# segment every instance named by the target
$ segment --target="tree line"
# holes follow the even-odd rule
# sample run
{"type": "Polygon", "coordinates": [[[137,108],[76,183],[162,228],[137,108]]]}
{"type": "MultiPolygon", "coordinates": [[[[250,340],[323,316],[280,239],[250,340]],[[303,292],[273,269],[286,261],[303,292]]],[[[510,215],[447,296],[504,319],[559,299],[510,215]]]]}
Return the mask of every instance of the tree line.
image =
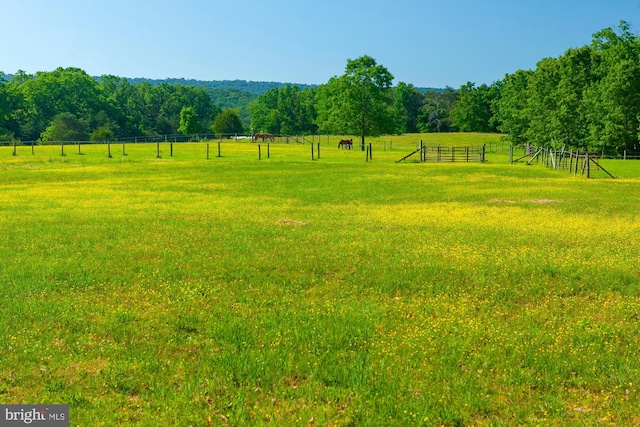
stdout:
{"type": "Polygon", "coordinates": [[[109,75],[95,79],[79,68],[59,68],[50,72],[39,72],[32,76],[20,71],[6,81],[0,72],[0,140],[16,139],[26,141],[113,140],[117,138],[144,136],[159,136],[180,133],[191,135],[202,132],[243,132],[243,127],[236,112],[230,109],[223,110],[213,103],[204,89],[177,84],[165,83],[153,86],[147,82],[132,84],[125,78],[109,75]]]}
{"type": "Polygon", "coordinates": [[[465,132],[502,132],[514,145],[529,144],[602,151],[613,154],[624,150],[635,151],[639,149],[640,115],[640,39],[631,32],[628,24],[622,20],[617,29],[608,28],[595,33],[591,45],[569,49],[561,57],[541,59],[535,70],[519,70],[490,85],[468,82],[456,90],[448,87],[440,91],[430,90],[423,92],[411,85],[401,82],[392,88],[393,75],[368,55],[348,62],[343,75],[330,79],[327,84],[302,90],[296,86],[270,89],[250,105],[252,127],[264,133],[330,133],[358,135],[364,144],[364,136],[396,133],[460,131],[465,132]]]}
{"type": "Polygon", "coordinates": [[[366,56],[347,61],[344,75],[332,77],[326,84],[314,86],[285,84],[266,89],[255,98],[240,97],[244,106],[233,108],[233,99],[213,99],[209,92],[214,88],[187,80],[165,81],[130,80],[110,75],[94,79],[78,68],[64,68],[32,75],[20,72],[7,79],[0,72],[0,140],[97,140],[182,133],[188,135],[202,132],[227,133],[312,134],[320,133],[358,135],[364,148],[365,136],[421,132],[501,132],[514,144],[550,145],[619,153],[625,150],[637,150],[640,125],[640,38],[631,33],[629,24],[622,20],[618,28],[607,28],[594,34],[591,45],[569,49],[560,57],[542,59],[534,70],[519,70],[490,85],[468,82],[457,89],[423,90],[402,81],[392,87],[393,75],[373,58],[366,56]]]}

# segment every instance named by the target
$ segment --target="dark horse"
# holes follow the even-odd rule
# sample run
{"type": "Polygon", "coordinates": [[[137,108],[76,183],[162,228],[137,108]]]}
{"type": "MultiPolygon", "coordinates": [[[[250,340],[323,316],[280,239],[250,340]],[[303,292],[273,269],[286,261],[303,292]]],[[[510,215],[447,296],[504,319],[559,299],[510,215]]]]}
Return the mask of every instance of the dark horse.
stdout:
{"type": "Polygon", "coordinates": [[[264,143],[264,141],[268,140],[272,142],[274,141],[274,135],[270,134],[264,134],[258,133],[260,134],[254,134],[253,136],[253,140],[256,141],[259,139],[261,139],[264,143]]]}
{"type": "Polygon", "coordinates": [[[338,143],[338,147],[339,149],[341,148],[351,150],[353,144],[352,139],[346,140],[345,138],[338,143]]]}

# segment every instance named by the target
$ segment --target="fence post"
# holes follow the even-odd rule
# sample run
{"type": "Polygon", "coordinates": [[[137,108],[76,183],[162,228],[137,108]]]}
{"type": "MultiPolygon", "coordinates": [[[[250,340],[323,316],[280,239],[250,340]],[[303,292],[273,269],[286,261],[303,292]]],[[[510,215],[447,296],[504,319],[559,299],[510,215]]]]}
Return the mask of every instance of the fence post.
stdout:
{"type": "Polygon", "coordinates": [[[262,145],[258,144],[258,160],[261,160],[261,146],[262,145]]]}
{"type": "Polygon", "coordinates": [[[314,146],[315,145],[311,144],[311,156],[312,160],[315,160],[314,155],[314,146]]]}
{"type": "Polygon", "coordinates": [[[122,144],[122,155],[125,156],[126,156],[125,145],[125,141],[123,141],[122,144]]]}
{"type": "Polygon", "coordinates": [[[65,156],[64,149],[64,141],[61,141],[61,156],[65,156]]]}
{"type": "Polygon", "coordinates": [[[32,156],[33,155],[35,155],[34,147],[35,145],[35,141],[33,141],[31,145],[32,156]]]}
{"type": "Polygon", "coordinates": [[[270,158],[270,143],[267,143],[267,157],[270,158]]]}
{"type": "Polygon", "coordinates": [[[156,158],[160,158],[160,143],[158,140],[157,144],[157,148],[156,146],[157,150],[156,149],[157,153],[157,154],[156,158]]]}
{"type": "Polygon", "coordinates": [[[107,141],[108,154],[107,156],[108,158],[112,158],[110,147],[110,141],[107,141]]]}
{"type": "Polygon", "coordinates": [[[482,147],[481,158],[481,163],[484,163],[485,161],[485,152],[486,146],[484,143],[482,147]]]}
{"type": "Polygon", "coordinates": [[[318,157],[316,158],[320,159],[321,156],[320,151],[320,142],[318,142],[317,145],[317,151],[318,157]]]}
{"type": "Polygon", "coordinates": [[[171,142],[170,145],[170,157],[174,156],[173,155],[173,142],[171,142]]]}
{"type": "Polygon", "coordinates": [[[221,141],[218,141],[218,157],[221,157],[221,141]]]}
{"type": "Polygon", "coordinates": [[[78,153],[79,154],[81,154],[81,146],[80,141],[77,141],[78,153]]]}
{"type": "Polygon", "coordinates": [[[17,156],[16,141],[14,138],[13,143],[13,156],[17,156]]]}
{"type": "Polygon", "coordinates": [[[509,161],[511,165],[513,162],[513,147],[511,144],[509,147],[509,161]]]}
{"type": "Polygon", "coordinates": [[[206,158],[208,161],[210,157],[209,156],[209,143],[207,143],[206,146],[206,158]]]}

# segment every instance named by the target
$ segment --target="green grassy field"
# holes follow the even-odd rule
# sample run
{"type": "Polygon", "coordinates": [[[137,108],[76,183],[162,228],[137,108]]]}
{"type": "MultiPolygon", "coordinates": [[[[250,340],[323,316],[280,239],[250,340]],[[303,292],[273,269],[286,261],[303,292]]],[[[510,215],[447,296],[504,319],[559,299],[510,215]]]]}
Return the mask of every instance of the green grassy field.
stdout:
{"type": "Polygon", "coordinates": [[[450,134],[376,138],[371,162],[361,150],[337,150],[337,138],[321,139],[320,159],[311,160],[311,144],[273,144],[258,157],[257,144],[223,141],[218,159],[216,142],[211,142],[209,160],[203,143],[168,145],[143,144],[111,145],[112,158],[107,158],[105,145],[67,146],[63,157],[60,146],[16,147],[0,147],[0,352],[0,403],[69,403],[72,425],[402,425],[640,425],[640,268],[637,261],[640,250],[640,161],[602,161],[618,179],[588,179],[536,165],[508,164],[507,146],[496,135],[450,134]],[[429,145],[488,145],[487,163],[394,163],[415,148],[420,138],[429,145]]]}

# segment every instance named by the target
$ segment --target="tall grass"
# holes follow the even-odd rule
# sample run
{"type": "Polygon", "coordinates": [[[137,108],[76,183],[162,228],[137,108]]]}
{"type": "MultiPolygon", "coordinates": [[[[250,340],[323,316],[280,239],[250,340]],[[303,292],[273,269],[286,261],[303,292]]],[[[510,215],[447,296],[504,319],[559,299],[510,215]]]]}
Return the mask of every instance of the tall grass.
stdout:
{"type": "Polygon", "coordinates": [[[338,424],[391,425],[638,424],[640,273],[637,265],[639,168],[631,161],[610,164],[621,178],[588,180],[535,165],[511,164],[497,136],[447,134],[373,139],[373,159],[367,163],[364,152],[337,150],[337,140],[321,141],[321,159],[311,160],[310,144],[273,144],[258,161],[257,144],[223,142],[219,159],[212,141],[209,161],[204,144],[177,144],[171,157],[165,144],[158,159],[155,144],[126,145],[126,156],[112,146],[112,159],[99,144],[60,156],[60,147],[20,147],[15,157],[11,147],[0,147],[0,293],[3,299],[0,315],[0,403],[69,403],[72,425],[338,424]],[[393,162],[412,150],[421,138],[436,145],[493,145],[487,163],[426,164],[393,162]]]}

